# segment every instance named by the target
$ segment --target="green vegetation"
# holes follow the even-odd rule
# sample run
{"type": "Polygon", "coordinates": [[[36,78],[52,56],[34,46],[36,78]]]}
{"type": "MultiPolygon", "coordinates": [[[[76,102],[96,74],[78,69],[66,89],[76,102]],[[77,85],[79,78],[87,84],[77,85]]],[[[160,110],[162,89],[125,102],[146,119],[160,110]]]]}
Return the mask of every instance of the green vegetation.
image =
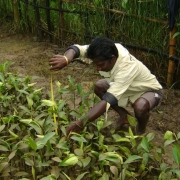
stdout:
{"type": "MultiPolygon", "coordinates": [[[[92,180],[131,180],[136,179],[159,180],[180,179],[180,150],[179,146],[180,132],[176,134],[168,130],[164,135],[164,144],[158,147],[155,143],[155,134],[151,133],[141,136],[135,136],[134,133],[136,122],[134,118],[129,117],[130,126],[127,132],[122,131],[116,132],[110,128],[112,121],[101,116],[95,123],[89,123],[80,134],[73,133],[67,138],[65,129],[67,125],[76,119],[80,119],[98,100],[92,91],[85,92],[80,84],[76,84],[70,76],[68,78],[68,86],[62,87],[61,82],[56,82],[56,86],[57,92],[53,99],[51,95],[43,93],[43,88],[37,89],[30,76],[22,77],[18,74],[11,73],[7,70],[11,64],[8,61],[0,65],[0,179],[29,180],[53,180],[58,179],[67,180],[79,180],[83,179],[92,180]],[[170,154],[172,158],[172,163],[168,164],[164,157],[170,154]],[[172,152],[165,152],[166,147],[171,147],[172,152]]],[[[7,33],[23,33],[27,34],[31,33],[38,38],[49,38],[48,34],[36,27],[38,25],[46,30],[51,29],[51,39],[62,47],[76,43],[80,43],[85,44],[90,42],[93,36],[100,35],[108,37],[119,42],[151,48],[160,52],[169,53],[169,36],[167,7],[165,1],[159,0],[125,0],[121,1],[117,0],[109,0],[105,1],[101,0],[50,1],[50,22],[48,25],[48,9],[44,9],[46,6],[46,1],[40,0],[36,1],[32,0],[0,0],[0,25],[5,24],[7,33]],[[35,1],[40,8],[32,6],[35,1]]],[[[136,50],[132,53],[147,65],[158,78],[162,84],[166,84],[167,68],[168,64],[167,59],[160,55],[156,55],[136,50]]],[[[174,36],[179,44],[180,27],[180,23],[177,21],[177,31],[174,36]]],[[[180,50],[178,46],[174,46],[178,57],[180,54],[180,50]]],[[[179,83],[178,72],[175,75],[179,83]]]]}
{"type": "Polygon", "coordinates": [[[110,119],[99,118],[96,122],[90,124],[79,134],[73,133],[67,138],[65,130],[66,126],[73,121],[73,117],[80,118],[98,101],[92,92],[84,92],[80,84],[75,84],[71,77],[68,78],[69,85],[62,88],[60,82],[55,82],[58,90],[52,101],[50,96],[43,93],[43,88],[39,89],[35,89],[35,83],[31,82],[31,77],[21,77],[8,71],[10,64],[8,61],[0,65],[0,159],[0,173],[1,179],[27,180],[29,179],[38,180],[53,180],[58,179],[67,180],[79,180],[83,179],[96,180],[107,180],[111,179],[116,180],[151,179],[163,180],[176,179],[180,179],[180,150],[178,143],[180,136],[180,132],[177,134],[167,131],[164,135],[164,145],[160,146],[155,145],[153,141],[154,137],[153,132],[143,136],[135,136],[133,132],[136,122],[134,118],[129,117],[130,126],[127,132],[122,131],[116,132],[112,129],[108,129],[111,123],[110,119]],[[172,164],[167,164],[163,157],[166,156],[165,149],[168,145],[172,147],[172,164]],[[53,121],[55,116],[57,121],[53,121]]]}

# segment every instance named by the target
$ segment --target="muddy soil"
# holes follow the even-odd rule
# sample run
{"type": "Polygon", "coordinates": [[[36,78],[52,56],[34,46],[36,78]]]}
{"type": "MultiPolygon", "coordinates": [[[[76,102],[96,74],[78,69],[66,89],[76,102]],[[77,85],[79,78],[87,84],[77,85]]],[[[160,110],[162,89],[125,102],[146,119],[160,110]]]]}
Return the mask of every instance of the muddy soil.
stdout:
{"type": "MultiPolygon", "coordinates": [[[[60,50],[63,54],[64,49],[59,48],[58,46],[47,41],[42,42],[38,42],[36,37],[34,37],[31,35],[27,36],[14,34],[7,31],[0,30],[0,63],[6,61],[10,61],[14,63],[11,67],[11,72],[17,72],[23,76],[29,75],[37,78],[33,81],[37,82],[37,86],[41,87],[45,87],[47,93],[50,89],[50,73],[49,69],[48,60],[52,57],[56,50],[60,50]]],[[[159,106],[151,112],[151,116],[147,128],[147,132],[154,132],[156,136],[155,143],[159,144],[163,144],[163,134],[168,130],[176,133],[180,132],[180,90],[169,90],[165,89],[165,95],[163,100],[159,106]]],[[[77,83],[82,82],[84,88],[92,88],[92,83],[99,79],[100,77],[91,65],[83,64],[77,61],[75,61],[67,67],[55,74],[53,74],[53,80],[59,80],[62,84],[67,85],[67,78],[70,74],[77,83]]],[[[115,120],[117,115],[113,111],[109,111],[111,118],[112,116],[115,120]]],[[[171,159],[167,158],[167,161],[171,161],[171,159]]],[[[132,109],[129,109],[132,114],[132,109]]]]}

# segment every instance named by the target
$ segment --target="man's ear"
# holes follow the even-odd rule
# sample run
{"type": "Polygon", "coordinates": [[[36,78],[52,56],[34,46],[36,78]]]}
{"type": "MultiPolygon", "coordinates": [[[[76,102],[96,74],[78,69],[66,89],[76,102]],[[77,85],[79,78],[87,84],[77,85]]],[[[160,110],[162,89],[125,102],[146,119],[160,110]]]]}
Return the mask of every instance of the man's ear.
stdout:
{"type": "Polygon", "coordinates": [[[115,64],[117,59],[117,57],[113,55],[112,56],[111,62],[115,64]]]}

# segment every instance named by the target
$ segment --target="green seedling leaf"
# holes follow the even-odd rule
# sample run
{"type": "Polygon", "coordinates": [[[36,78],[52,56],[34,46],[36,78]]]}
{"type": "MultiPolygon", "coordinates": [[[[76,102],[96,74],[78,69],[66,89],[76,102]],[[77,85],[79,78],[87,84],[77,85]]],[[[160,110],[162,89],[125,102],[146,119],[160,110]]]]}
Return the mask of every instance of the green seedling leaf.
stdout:
{"type": "Polygon", "coordinates": [[[34,180],[36,180],[36,174],[35,169],[32,165],[32,175],[34,180]]]}
{"type": "Polygon", "coordinates": [[[164,143],[164,147],[166,147],[168,145],[173,143],[174,142],[176,141],[174,140],[166,140],[164,143]]]}
{"type": "Polygon", "coordinates": [[[124,164],[128,164],[129,162],[129,164],[138,160],[142,159],[142,157],[136,155],[132,155],[128,157],[128,158],[124,163],[124,164]]]}
{"type": "Polygon", "coordinates": [[[80,96],[82,93],[82,85],[81,84],[77,84],[77,91],[80,96]]]}
{"type": "Polygon", "coordinates": [[[129,126],[128,131],[129,129],[129,134],[132,140],[133,138],[134,140],[134,135],[131,128],[129,126]]]}
{"type": "Polygon", "coordinates": [[[90,172],[85,172],[79,175],[78,176],[76,179],[77,180],[81,180],[84,176],[85,175],[89,173],[90,172]]]}
{"type": "Polygon", "coordinates": [[[60,92],[60,94],[66,94],[70,92],[68,89],[61,89],[60,92]]]}
{"type": "Polygon", "coordinates": [[[71,85],[74,86],[75,85],[74,81],[71,76],[68,76],[68,79],[71,85]]]}
{"type": "Polygon", "coordinates": [[[148,141],[149,142],[154,139],[155,134],[153,133],[148,133],[148,135],[146,137],[148,141]]]}
{"type": "Polygon", "coordinates": [[[83,150],[79,148],[77,149],[75,149],[74,152],[77,156],[83,156],[83,150]]]}
{"type": "Polygon", "coordinates": [[[173,144],[172,150],[173,154],[173,157],[175,161],[179,166],[180,164],[180,149],[177,144],[173,144]]]}
{"type": "Polygon", "coordinates": [[[28,87],[31,87],[35,85],[36,83],[37,82],[29,84],[28,83],[28,87]]]}
{"type": "Polygon", "coordinates": [[[16,154],[17,150],[13,150],[15,151],[12,151],[8,157],[9,162],[16,154]]]}
{"type": "Polygon", "coordinates": [[[180,131],[177,135],[177,138],[180,139],[180,131]]]}
{"type": "Polygon", "coordinates": [[[123,180],[125,180],[125,178],[128,174],[129,177],[134,175],[125,169],[127,168],[124,168],[121,173],[120,175],[120,179],[123,180]]]}
{"type": "Polygon", "coordinates": [[[64,159],[62,162],[60,162],[59,166],[72,166],[76,164],[77,164],[78,160],[77,156],[73,155],[75,154],[70,154],[68,158],[64,159]]]}
{"type": "Polygon", "coordinates": [[[176,32],[173,36],[173,38],[178,37],[176,36],[180,35],[180,32],[176,32]]]}
{"type": "Polygon", "coordinates": [[[34,121],[30,122],[29,125],[38,133],[36,134],[41,134],[39,135],[43,134],[43,131],[41,127],[38,122],[34,121]]]}
{"type": "Polygon", "coordinates": [[[99,132],[102,128],[104,123],[103,121],[98,121],[97,124],[97,128],[99,132]]]}
{"type": "Polygon", "coordinates": [[[61,128],[60,128],[64,136],[66,136],[66,130],[65,126],[61,126],[61,128]]]}
{"type": "Polygon", "coordinates": [[[22,119],[19,121],[26,124],[29,124],[34,120],[30,119],[22,119]]]}
{"type": "Polygon", "coordinates": [[[63,161],[58,157],[53,157],[52,160],[60,163],[61,162],[63,161]]]}
{"type": "Polygon", "coordinates": [[[149,158],[149,154],[148,153],[144,153],[143,156],[143,162],[142,162],[144,165],[145,167],[147,165],[149,158]]]}
{"type": "Polygon", "coordinates": [[[30,114],[30,111],[27,107],[23,106],[18,106],[27,113],[30,114]]]}
{"type": "MultiPolygon", "coordinates": [[[[15,177],[29,176],[29,173],[21,171],[14,174],[15,177]]],[[[29,179],[23,178],[23,179],[21,179],[21,180],[29,180],[29,179]]],[[[20,179],[19,180],[20,180],[20,179]]]]}
{"type": "Polygon", "coordinates": [[[3,83],[4,81],[4,76],[1,72],[0,74],[0,79],[3,83]]]}
{"type": "Polygon", "coordinates": [[[110,169],[113,174],[114,174],[115,178],[119,177],[118,176],[118,172],[119,174],[118,169],[116,166],[110,166],[110,169]]]}
{"type": "Polygon", "coordinates": [[[71,179],[66,173],[62,172],[67,179],[67,180],[71,180],[71,179]]]}
{"type": "Polygon", "coordinates": [[[37,94],[43,90],[43,88],[39,88],[41,89],[37,89],[33,91],[33,94],[37,94]]]}
{"type": "Polygon", "coordinates": [[[92,133],[86,132],[85,137],[87,139],[92,139],[94,136],[94,134],[92,133]]]}
{"type": "Polygon", "coordinates": [[[98,179],[101,180],[109,180],[109,175],[107,173],[103,173],[102,177],[98,179]]]}
{"type": "Polygon", "coordinates": [[[115,152],[105,152],[107,153],[102,153],[99,155],[99,159],[100,161],[105,160],[106,160],[116,163],[122,163],[123,161],[122,157],[118,154],[115,152]]]}
{"type": "Polygon", "coordinates": [[[37,135],[39,134],[35,135],[39,138],[43,138],[45,136],[43,135],[37,135]]]}
{"type": "Polygon", "coordinates": [[[54,178],[54,175],[51,175],[44,177],[39,180],[57,180],[55,176],[54,178]]]}
{"type": "Polygon", "coordinates": [[[150,151],[150,150],[147,138],[145,137],[143,137],[141,143],[140,144],[142,148],[148,152],[150,151]]]}
{"type": "Polygon", "coordinates": [[[27,87],[31,87],[35,85],[37,83],[32,83],[27,85],[29,86],[27,87]]]}
{"type": "Polygon", "coordinates": [[[62,109],[65,105],[66,101],[65,100],[61,100],[59,105],[58,106],[58,111],[61,111],[62,109]]]}
{"type": "Polygon", "coordinates": [[[121,137],[117,139],[114,140],[117,142],[130,142],[130,139],[129,138],[121,137]]]}
{"type": "Polygon", "coordinates": [[[129,115],[127,115],[128,122],[129,122],[131,126],[135,127],[137,125],[137,121],[136,120],[133,116],[129,115]]]}
{"type": "Polygon", "coordinates": [[[163,114],[163,111],[157,110],[158,114],[163,114]]]}
{"type": "Polygon", "coordinates": [[[81,163],[82,163],[84,168],[89,165],[90,161],[91,163],[91,158],[89,157],[84,158],[86,159],[81,159],[81,163]]]}
{"type": "Polygon", "coordinates": [[[15,138],[18,138],[18,135],[17,135],[13,132],[10,130],[8,130],[11,135],[15,138]]]}
{"type": "Polygon", "coordinates": [[[31,148],[36,151],[37,149],[37,145],[35,141],[34,141],[30,136],[27,140],[28,143],[31,148]]]}
{"type": "Polygon", "coordinates": [[[50,140],[55,134],[55,132],[51,132],[47,134],[42,138],[42,139],[36,142],[37,148],[37,149],[41,149],[45,146],[49,139],[50,140]]]}
{"type": "Polygon", "coordinates": [[[9,150],[6,146],[0,145],[0,150],[3,151],[9,151],[9,150]]]}
{"type": "Polygon", "coordinates": [[[77,135],[75,134],[70,137],[70,138],[76,141],[81,142],[87,142],[87,140],[83,137],[81,135],[77,135]]]}
{"type": "Polygon", "coordinates": [[[57,104],[53,101],[49,100],[43,100],[41,101],[43,106],[50,106],[51,107],[56,105],[57,104]]]}
{"type": "Polygon", "coordinates": [[[172,140],[173,138],[173,133],[170,131],[166,131],[166,133],[164,135],[164,140],[172,140]]]}
{"type": "Polygon", "coordinates": [[[103,127],[104,128],[105,128],[112,124],[112,121],[107,121],[109,120],[105,121],[104,120],[103,127]]]}
{"type": "Polygon", "coordinates": [[[113,134],[112,136],[115,141],[116,141],[121,138],[123,138],[118,134],[113,134]]]}
{"type": "Polygon", "coordinates": [[[4,130],[3,129],[5,128],[5,125],[1,125],[0,128],[0,132],[4,130]]]}
{"type": "MultiPolygon", "coordinates": [[[[175,173],[180,180],[180,170],[174,169],[172,169],[171,172],[175,173]]],[[[176,180],[175,178],[174,180],[176,180]]]]}
{"type": "Polygon", "coordinates": [[[99,153],[96,151],[92,150],[91,153],[93,155],[97,158],[99,158],[99,153]]]}
{"type": "Polygon", "coordinates": [[[69,148],[66,142],[59,142],[56,147],[60,149],[67,150],[69,150],[69,148]]]}
{"type": "Polygon", "coordinates": [[[61,83],[59,81],[55,81],[56,86],[60,89],[61,87],[61,83]]]}
{"type": "Polygon", "coordinates": [[[31,108],[33,104],[33,100],[27,96],[26,98],[27,98],[29,108],[30,106],[31,108]]]}
{"type": "Polygon", "coordinates": [[[1,139],[0,140],[0,144],[1,144],[8,148],[9,150],[10,148],[10,144],[8,142],[1,139]]]}
{"type": "Polygon", "coordinates": [[[23,90],[17,90],[21,93],[24,94],[29,95],[29,93],[27,91],[23,90]]]}
{"type": "Polygon", "coordinates": [[[120,148],[119,146],[120,150],[124,151],[122,152],[124,153],[128,156],[132,155],[131,154],[131,153],[130,149],[124,146],[120,146],[120,148]]]}
{"type": "Polygon", "coordinates": [[[8,167],[9,163],[7,162],[4,162],[0,163],[0,172],[2,172],[4,168],[8,167]]]}
{"type": "Polygon", "coordinates": [[[29,166],[34,166],[34,161],[33,160],[28,158],[23,158],[25,159],[25,163],[29,166]]]}

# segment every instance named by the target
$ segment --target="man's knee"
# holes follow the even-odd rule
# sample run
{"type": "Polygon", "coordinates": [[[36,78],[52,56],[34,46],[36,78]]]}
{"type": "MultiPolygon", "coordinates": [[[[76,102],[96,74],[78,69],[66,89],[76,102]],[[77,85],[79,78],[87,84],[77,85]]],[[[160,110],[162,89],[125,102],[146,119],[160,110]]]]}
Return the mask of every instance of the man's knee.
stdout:
{"type": "Polygon", "coordinates": [[[105,93],[109,87],[109,83],[108,85],[107,81],[103,80],[105,79],[102,80],[103,79],[99,80],[94,84],[94,91],[97,95],[99,92],[104,92],[105,93]]]}
{"type": "Polygon", "coordinates": [[[141,98],[139,98],[134,102],[132,106],[134,110],[135,115],[140,116],[142,116],[148,113],[149,113],[150,106],[148,101],[146,99],[139,97],[141,98]]]}

